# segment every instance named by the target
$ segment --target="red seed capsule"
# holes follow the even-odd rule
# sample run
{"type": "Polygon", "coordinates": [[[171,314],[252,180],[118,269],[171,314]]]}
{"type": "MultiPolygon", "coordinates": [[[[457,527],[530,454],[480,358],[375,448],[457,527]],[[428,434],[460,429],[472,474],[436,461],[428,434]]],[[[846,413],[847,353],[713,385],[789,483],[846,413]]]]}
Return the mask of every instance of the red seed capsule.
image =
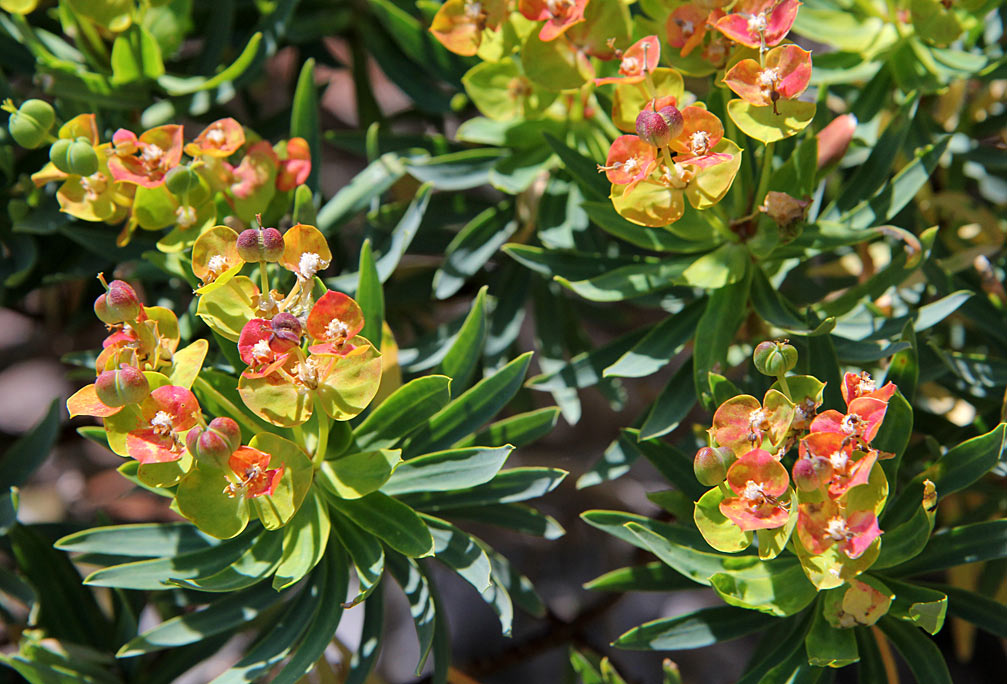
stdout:
{"type": "Polygon", "coordinates": [[[99,296],[94,303],[94,310],[97,317],[105,323],[111,325],[135,320],[140,314],[142,306],[134,289],[126,282],[119,280],[115,280],[108,284],[107,292],[99,296]]]}
{"type": "Polygon", "coordinates": [[[149,393],[149,384],[145,375],[138,369],[124,364],[120,369],[104,371],[98,375],[95,384],[95,391],[100,401],[107,406],[114,408],[136,403],[144,399],[149,393]]]}

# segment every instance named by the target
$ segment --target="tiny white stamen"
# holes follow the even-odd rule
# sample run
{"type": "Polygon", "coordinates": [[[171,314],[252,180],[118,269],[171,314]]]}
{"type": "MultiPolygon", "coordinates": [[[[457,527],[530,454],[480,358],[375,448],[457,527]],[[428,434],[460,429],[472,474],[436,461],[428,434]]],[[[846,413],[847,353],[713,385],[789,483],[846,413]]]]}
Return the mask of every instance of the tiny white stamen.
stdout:
{"type": "Polygon", "coordinates": [[[268,361],[272,355],[272,351],[266,339],[260,339],[252,346],[252,355],[255,360],[260,361],[268,361]]]}
{"type": "Polygon", "coordinates": [[[861,376],[858,387],[860,395],[875,391],[876,387],[875,381],[873,379],[868,373],[864,372],[861,376]]]}
{"type": "Polygon", "coordinates": [[[302,278],[307,279],[313,278],[318,271],[324,269],[328,264],[317,254],[313,252],[306,252],[299,258],[298,269],[299,273],[302,278]]]}
{"type": "Polygon", "coordinates": [[[197,221],[197,215],[195,207],[188,205],[178,206],[175,213],[176,215],[176,221],[179,227],[183,229],[191,227],[197,221]]]}
{"type": "Polygon", "coordinates": [[[682,31],[685,36],[690,37],[694,34],[695,30],[695,26],[693,22],[688,20],[684,20],[679,22],[682,31]]]}
{"type": "Polygon", "coordinates": [[[167,411],[158,411],[151,420],[150,423],[156,432],[168,432],[172,429],[173,423],[172,417],[167,411]]]}
{"type": "Polygon", "coordinates": [[[625,56],[621,62],[620,67],[620,71],[627,73],[633,73],[639,69],[639,61],[636,57],[630,56],[625,56]]]}
{"type": "Polygon", "coordinates": [[[632,175],[638,171],[640,165],[637,159],[633,157],[631,157],[622,164],[622,169],[626,174],[632,175]]]}
{"type": "Polygon", "coordinates": [[[758,427],[764,424],[767,420],[765,412],[761,409],[756,409],[750,413],[749,419],[751,427],[758,427]]]}
{"type": "Polygon", "coordinates": [[[226,269],[228,265],[225,257],[221,255],[213,255],[208,261],[207,268],[211,273],[219,275],[226,269]]]}
{"type": "Polygon", "coordinates": [[[693,173],[684,166],[673,162],[670,167],[665,166],[662,178],[666,184],[675,189],[684,189],[692,179],[693,173]]]}
{"type": "Polygon", "coordinates": [[[856,414],[849,414],[844,416],[841,422],[841,428],[843,432],[849,435],[857,434],[857,425],[860,421],[860,417],[856,414]]]}
{"type": "Polygon", "coordinates": [[[700,130],[692,133],[689,140],[689,146],[694,155],[700,155],[704,154],[709,150],[710,142],[710,135],[705,131],[700,130]]]}
{"type": "Polygon", "coordinates": [[[849,458],[845,451],[839,450],[829,456],[829,461],[835,471],[845,471],[849,458]]]}
{"type": "Polygon", "coordinates": [[[843,541],[847,539],[849,535],[849,531],[846,522],[843,518],[837,516],[829,520],[826,526],[826,535],[835,541],[843,541]]]}
{"type": "Polygon", "coordinates": [[[748,30],[755,33],[761,33],[765,31],[767,27],[767,20],[764,13],[760,13],[757,15],[753,15],[748,19],[747,26],[748,30]]]}
{"type": "Polygon", "coordinates": [[[326,327],[326,334],[328,339],[336,339],[341,340],[347,338],[349,331],[349,327],[342,321],[338,319],[332,319],[326,327]]]}
{"type": "Polygon", "coordinates": [[[209,131],[206,136],[206,140],[211,144],[218,147],[223,145],[226,141],[226,135],[220,127],[215,127],[209,131]]]}
{"type": "Polygon", "coordinates": [[[149,144],[145,145],[141,155],[143,162],[150,164],[155,164],[161,161],[161,160],[164,155],[164,150],[155,144],[149,144]]]}
{"type": "Polygon", "coordinates": [[[752,480],[747,480],[745,487],[743,497],[750,500],[755,500],[763,498],[765,494],[761,485],[752,480]]]}
{"type": "Polygon", "coordinates": [[[758,78],[759,84],[765,88],[769,88],[773,87],[776,81],[779,80],[779,73],[777,69],[773,68],[769,68],[761,71],[758,78]]]}

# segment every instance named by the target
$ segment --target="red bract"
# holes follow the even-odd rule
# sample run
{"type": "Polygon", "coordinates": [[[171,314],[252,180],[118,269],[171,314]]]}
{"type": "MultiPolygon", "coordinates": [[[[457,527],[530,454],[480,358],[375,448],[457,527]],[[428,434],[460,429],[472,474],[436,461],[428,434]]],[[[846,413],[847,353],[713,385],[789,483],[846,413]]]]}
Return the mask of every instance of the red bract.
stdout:
{"type": "Polygon", "coordinates": [[[223,491],[231,498],[241,496],[247,499],[273,494],[283,474],[284,468],[268,469],[268,465],[271,458],[269,454],[247,446],[241,446],[231,455],[228,461],[229,467],[238,478],[237,482],[231,481],[223,491]]]}
{"type": "Polygon", "coordinates": [[[851,141],[858,124],[856,116],[852,114],[845,114],[835,118],[816,135],[818,142],[818,151],[817,168],[821,169],[841,159],[844,155],[851,141]]]}
{"type": "Polygon", "coordinates": [[[291,190],[305,182],[310,174],[311,168],[311,156],[310,149],[306,140],[298,136],[287,141],[285,156],[280,158],[276,181],[277,189],[283,192],[291,190]]]}
{"type": "Polygon", "coordinates": [[[126,447],[128,454],[142,464],[175,461],[181,457],[185,447],[181,434],[195,425],[201,409],[195,396],[186,388],[168,385],[157,388],[140,404],[140,426],[129,432],[126,438],[126,447]]]}
{"type": "Polygon", "coordinates": [[[680,155],[674,159],[678,164],[688,164],[701,168],[706,168],[730,160],[732,155],[713,153],[712,150],[723,137],[724,129],[718,117],[701,107],[689,106],[681,110],[683,124],[681,133],[670,141],[669,147],[680,155]]]}
{"type": "Polygon", "coordinates": [[[874,398],[887,403],[896,391],[896,386],[890,381],[878,389],[873,379],[867,372],[863,372],[859,375],[851,372],[846,372],[841,387],[842,395],[848,406],[852,401],[861,397],[867,397],[874,398]]]}
{"type": "Polygon", "coordinates": [[[719,505],[720,511],[743,531],[778,528],[786,524],[790,513],[778,499],[787,491],[789,479],[786,469],[769,453],[761,449],[753,449],[742,456],[728,469],[727,483],[736,496],[724,499],[719,505]]]}
{"type": "Polygon", "coordinates": [[[710,11],[695,5],[690,4],[677,7],[669,17],[666,25],[667,39],[670,46],[680,48],[681,57],[686,57],[697,47],[702,43],[707,31],[707,21],[710,11]]]}
{"type": "Polygon", "coordinates": [[[192,157],[206,156],[223,158],[231,156],[245,143],[245,135],[242,125],[232,118],[225,118],[214,122],[208,126],[191,142],[185,146],[185,152],[192,157]]]}
{"type": "Polygon", "coordinates": [[[755,106],[773,106],[775,112],[776,102],[780,99],[792,99],[804,92],[810,82],[811,72],[811,53],[795,45],[785,45],[769,51],[765,58],[765,68],[761,67],[758,61],[751,59],[742,60],[729,70],[723,79],[724,83],[740,97],[755,106]]]}
{"type": "Polygon", "coordinates": [[[660,42],[657,36],[648,36],[638,41],[620,56],[619,76],[595,79],[595,84],[600,85],[614,83],[624,83],[629,84],[642,82],[645,78],[647,73],[653,72],[659,65],[660,53],[660,42]]]}
{"type": "Polygon", "coordinates": [[[233,194],[240,199],[246,199],[250,197],[260,188],[270,181],[273,172],[279,162],[277,157],[270,144],[264,140],[250,146],[241,162],[232,172],[234,179],[230,187],[233,194]]]}
{"type": "Polygon", "coordinates": [[[657,149],[634,135],[624,135],[617,138],[610,148],[605,166],[599,166],[599,171],[604,171],[609,181],[617,185],[627,185],[631,188],[649,175],[657,163],[657,149]]]}
{"type": "Polygon", "coordinates": [[[764,404],[751,395],[739,395],[728,400],[719,406],[713,417],[711,433],[717,444],[730,448],[737,454],[742,454],[754,447],[760,447],[767,436],[774,445],[782,441],[790,426],[794,414],[793,408],[784,395],[771,389],[765,396],[764,404]]]}
{"type": "Polygon", "coordinates": [[[306,326],[309,335],[318,343],[308,348],[312,353],[335,354],[343,354],[353,349],[348,343],[364,328],[364,318],[362,310],[355,300],[342,293],[328,290],[315,304],[308,315],[306,326]]]}
{"type": "Polygon", "coordinates": [[[114,150],[108,161],[109,170],[115,180],[151,188],[160,186],[164,181],[165,174],[180,163],[183,146],[183,127],[179,125],[164,125],[146,131],[138,137],[130,131],[120,128],[113,136],[114,150]]]}
{"type": "Polygon", "coordinates": [[[300,336],[299,321],[296,330],[282,326],[283,316],[288,316],[297,322],[296,318],[287,314],[278,314],[272,321],[258,318],[252,319],[243,327],[238,340],[238,348],[241,358],[250,368],[243,373],[251,377],[261,377],[272,372],[286,361],[288,353],[299,345],[300,336]],[[277,325],[276,318],[281,318],[281,325],[277,325]]]}
{"type": "Polygon", "coordinates": [[[828,410],[818,415],[812,423],[810,429],[812,433],[819,432],[827,432],[839,434],[855,445],[867,447],[876,435],[884,418],[887,408],[887,402],[871,397],[862,397],[852,400],[845,415],[835,410],[828,410]]]}
{"type": "Polygon", "coordinates": [[[728,38],[743,45],[754,48],[759,48],[763,45],[772,46],[778,45],[789,32],[796,18],[798,7],[802,4],[796,0],[744,0],[734,7],[734,12],[716,21],[716,28],[728,38]]]}
{"type": "Polygon", "coordinates": [[[839,544],[840,550],[852,559],[859,558],[881,533],[875,513],[871,510],[842,510],[837,503],[829,499],[821,503],[800,504],[797,525],[798,536],[801,543],[812,555],[824,554],[833,544],[839,544]]]}
{"type": "Polygon", "coordinates": [[[872,469],[877,460],[877,453],[874,449],[867,452],[854,449],[853,445],[847,442],[843,435],[832,432],[813,432],[800,442],[800,456],[815,459],[821,459],[828,463],[832,475],[828,480],[828,495],[836,500],[853,487],[867,483],[872,469]]]}
{"type": "Polygon", "coordinates": [[[518,9],[525,18],[535,21],[545,21],[546,23],[541,29],[538,36],[541,41],[551,41],[564,33],[567,29],[576,24],[584,21],[584,13],[588,0],[520,0],[518,9]]]}

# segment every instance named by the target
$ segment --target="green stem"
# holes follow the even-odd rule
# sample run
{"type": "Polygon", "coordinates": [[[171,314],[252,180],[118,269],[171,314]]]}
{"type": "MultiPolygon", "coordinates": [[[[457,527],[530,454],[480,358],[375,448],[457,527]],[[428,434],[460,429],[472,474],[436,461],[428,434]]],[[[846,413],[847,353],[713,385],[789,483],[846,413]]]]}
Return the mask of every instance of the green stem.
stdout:
{"type": "Polygon", "coordinates": [[[759,183],[758,188],[753,198],[753,202],[752,206],[753,212],[761,204],[767,191],[772,171],[772,165],[774,146],[775,142],[770,142],[766,144],[763,152],[759,183]]]}
{"type": "Polygon", "coordinates": [[[788,384],[786,378],[785,374],[780,374],[777,378],[784,393],[791,402],[793,402],[793,398],[788,384]]]}
{"type": "Polygon", "coordinates": [[[260,427],[245,414],[243,410],[238,407],[214,387],[205,379],[197,376],[194,382],[194,388],[201,393],[210,396],[223,408],[227,411],[228,415],[254,435],[262,431],[260,427]]]}
{"type": "Polygon", "coordinates": [[[315,412],[318,422],[318,439],[316,447],[316,451],[312,461],[314,466],[319,467],[325,458],[328,441],[330,425],[330,420],[328,416],[322,408],[320,399],[316,395],[314,400],[315,406],[315,412]]]}
{"type": "Polygon", "coordinates": [[[267,270],[267,262],[264,261],[259,263],[260,279],[260,284],[261,288],[260,295],[268,299],[270,296],[270,287],[269,278],[267,270]]]}

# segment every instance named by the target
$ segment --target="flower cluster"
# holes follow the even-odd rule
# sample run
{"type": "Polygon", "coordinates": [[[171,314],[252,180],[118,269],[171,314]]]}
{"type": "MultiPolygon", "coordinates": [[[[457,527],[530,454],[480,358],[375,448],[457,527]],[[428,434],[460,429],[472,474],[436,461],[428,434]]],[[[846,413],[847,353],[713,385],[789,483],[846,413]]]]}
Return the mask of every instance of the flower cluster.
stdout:
{"type": "Polygon", "coordinates": [[[234,389],[215,386],[202,372],[209,345],[202,339],[179,351],[178,318],[168,309],[143,305],[134,289],[125,281],[102,282],[108,290],[95,301],[95,314],[108,326],[109,334],[96,361],[97,379],[67,401],[69,414],[102,417],[110,449],[137,462],[137,478],[149,486],[174,487],[177,510],[210,534],[227,538],[240,532],[253,514],[270,530],[283,525],[293,516],[310,486],[313,461],[323,461],[330,421],[345,421],[359,414],[377,394],[382,371],[380,353],[360,334],[365,322],[359,305],[345,294],[326,290],[315,275],[331,263],[331,254],[323,236],[315,227],[297,224],[285,232],[259,226],[237,233],[224,225],[202,232],[192,250],[192,271],[204,281],[196,313],[223,338],[236,342],[238,357],[246,364],[234,389]],[[301,445],[262,428],[296,427],[315,415],[319,432],[311,458],[301,445]],[[291,271],[295,283],[286,294],[270,287],[269,267],[291,271]],[[213,398],[213,407],[232,409],[207,421],[193,388],[213,398]],[[265,422],[259,423],[220,396],[236,391],[246,409],[265,422]],[[257,264],[261,289],[239,272],[248,264],[257,264]]]}
{"type": "Polygon", "coordinates": [[[696,523],[708,542],[720,551],[739,551],[751,544],[753,532],[758,532],[760,557],[772,558],[790,542],[809,578],[820,590],[838,586],[867,569],[878,555],[881,533],[877,518],[887,496],[887,482],[878,460],[890,456],[872,446],[896,387],[890,382],[878,388],[867,373],[846,373],[841,391],[846,403],[845,413],[834,409],[819,412],[825,384],[810,376],[786,376],[796,361],[796,351],[786,342],[767,342],[756,348],[756,368],[779,379],[761,401],[749,395],[736,396],[722,403],[713,416],[709,446],[699,450],[693,466],[701,483],[714,487],[696,503],[696,523]],[[783,462],[796,445],[798,452],[789,473],[783,462]]]}
{"type": "Polygon", "coordinates": [[[260,140],[232,117],[213,122],[186,144],[182,125],[170,124],[155,127],[138,134],[125,129],[117,130],[103,143],[95,114],[81,114],[60,125],[54,137],[49,131],[55,125],[55,113],[46,102],[31,99],[15,110],[10,102],[3,107],[11,112],[20,134],[14,138],[25,147],[38,147],[50,142],[49,162],[31,177],[39,188],[50,182],[61,182],[56,196],[62,211],[82,220],[125,225],[119,243],[126,243],[136,229],[157,230],[174,227],[170,244],[190,245],[201,230],[219,222],[216,198],[221,196],[237,220],[249,224],[257,208],[269,205],[275,194],[288,192],[305,182],[311,170],[311,156],[305,139],[295,137],[276,145],[260,140]]]}

